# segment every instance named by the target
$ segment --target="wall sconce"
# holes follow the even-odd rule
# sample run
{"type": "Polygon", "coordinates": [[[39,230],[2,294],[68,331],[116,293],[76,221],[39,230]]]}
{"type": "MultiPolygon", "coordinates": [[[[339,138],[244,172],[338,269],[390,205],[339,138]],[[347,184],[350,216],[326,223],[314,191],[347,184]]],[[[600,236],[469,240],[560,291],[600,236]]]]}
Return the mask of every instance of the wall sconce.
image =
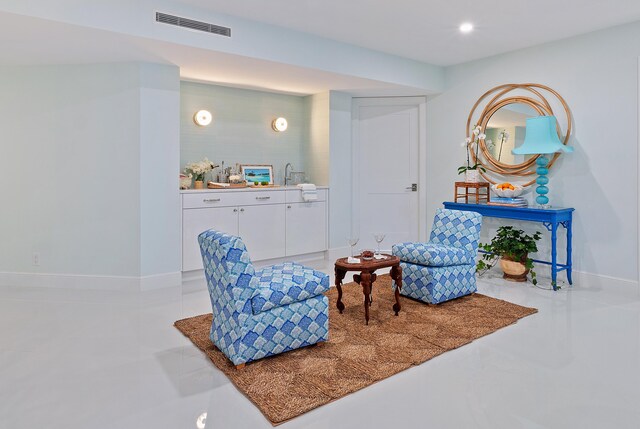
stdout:
{"type": "Polygon", "coordinates": [[[287,120],[286,119],[282,117],[278,117],[272,121],[272,127],[274,131],[278,132],[282,132],[286,130],[288,126],[287,120]]]}
{"type": "Polygon", "coordinates": [[[212,116],[210,112],[206,110],[199,110],[194,114],[193,119],[196,125],[201,126],[206,126],[210,124],[212,120],[212,116]]]}

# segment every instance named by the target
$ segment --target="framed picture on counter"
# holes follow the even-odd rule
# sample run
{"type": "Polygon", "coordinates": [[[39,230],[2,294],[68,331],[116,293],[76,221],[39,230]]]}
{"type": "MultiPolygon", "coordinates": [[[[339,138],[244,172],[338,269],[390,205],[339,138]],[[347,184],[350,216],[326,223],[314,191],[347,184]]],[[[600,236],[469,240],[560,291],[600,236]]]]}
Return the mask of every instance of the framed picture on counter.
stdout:
{"type": "Polygon", "coordinates": [[[248,183],[258,184],[257,185],[263,184],[273,185],[274,181],[273,172],[273,165],[258,165],[242,164],[241,167],[241,172],[248,183]]]}

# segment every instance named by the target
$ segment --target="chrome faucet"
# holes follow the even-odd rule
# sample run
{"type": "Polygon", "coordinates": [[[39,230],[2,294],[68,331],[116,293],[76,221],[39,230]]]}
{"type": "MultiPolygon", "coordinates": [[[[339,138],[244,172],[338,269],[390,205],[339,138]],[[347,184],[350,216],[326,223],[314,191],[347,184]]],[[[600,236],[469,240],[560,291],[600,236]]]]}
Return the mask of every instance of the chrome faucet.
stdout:
{"type": "Polygon", "coordinates": [[[289,167],[293,170],[291,163],[287,163],[285,167],[284,176],[284,186],[286,187],[288,182],[290,179],[288,174],[287,173],[289,167]]]}

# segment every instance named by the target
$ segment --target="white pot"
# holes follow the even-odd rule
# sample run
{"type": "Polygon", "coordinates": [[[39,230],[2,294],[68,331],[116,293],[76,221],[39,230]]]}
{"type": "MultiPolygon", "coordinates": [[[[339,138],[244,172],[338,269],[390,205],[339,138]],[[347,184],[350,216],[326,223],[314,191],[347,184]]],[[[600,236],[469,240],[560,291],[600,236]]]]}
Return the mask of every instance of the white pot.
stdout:
{"type": "Polygon", "coordinates": [[[466,170],[465,175],[465,182],[470,183],[478,183],[480,179],[479,171],[477,169],[475,170],[466,170]]]}

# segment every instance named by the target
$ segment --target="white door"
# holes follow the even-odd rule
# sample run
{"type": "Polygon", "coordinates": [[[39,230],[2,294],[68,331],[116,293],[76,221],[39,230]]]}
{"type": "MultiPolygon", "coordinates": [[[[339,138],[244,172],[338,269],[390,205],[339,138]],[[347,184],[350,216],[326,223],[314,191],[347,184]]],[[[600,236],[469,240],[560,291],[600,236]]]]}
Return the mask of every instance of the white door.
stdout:
{"type": "Polygon", "coordinates": [[[238,207],[221,207],[219,208],[207,208],[189,209],[183,211],[183,257],[182,270],[187,271],[199,269],[203,268],[201,255],[199,245],[197,238],[199,234],[209,229],[214,229],[221,232],[234,235],[238,235],[238,207]]]}
{"type": "Polygon", "coordinates": [[[285,256],[285,204],[269,205],[245,206],[239,208],[239,234],[246,246],[250,256],[253,261],[276,258],[285,256]]]}
{"type": "Polygon", "coordinates": [[[419,178],[421,128],[421,106],[425,100],[421,97],[376,99],[354,99],[353,184],[353,210],[354,218],[353,231],[359,233],[360,241],[357,248],[375,248],[376,244],[373,234],[379,232],[387,234],[380,248],[389,251],[393,243],[408,241],[416,241],[420,240],[419,213],[421,184],[419,178]]]}
{"type": "Polygon", "coordinates": [[[325,251],[327,247],[326,240],[327,235],[326,224],[326,203],[323,201],[315,202],[291,203],[287,204],[286,217],[286,256],[325,251]]]}

